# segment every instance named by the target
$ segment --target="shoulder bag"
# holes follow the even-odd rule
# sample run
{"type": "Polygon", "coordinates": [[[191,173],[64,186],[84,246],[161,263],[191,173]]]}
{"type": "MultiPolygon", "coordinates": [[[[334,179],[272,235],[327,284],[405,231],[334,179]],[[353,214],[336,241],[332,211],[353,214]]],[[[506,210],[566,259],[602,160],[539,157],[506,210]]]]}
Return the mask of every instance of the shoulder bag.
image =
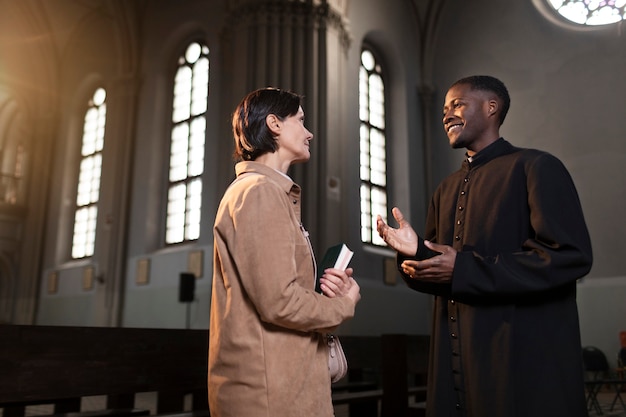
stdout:
{"type": "Polygon", "coordinates": [[[326,336],[327,340],[329,357],[329,361],[328,365],[332,383],[336,382],[343,378],[346,374],[348,369],[347,361],[346,357],[338,337],[332,334],[327,334],[326,336]]]}

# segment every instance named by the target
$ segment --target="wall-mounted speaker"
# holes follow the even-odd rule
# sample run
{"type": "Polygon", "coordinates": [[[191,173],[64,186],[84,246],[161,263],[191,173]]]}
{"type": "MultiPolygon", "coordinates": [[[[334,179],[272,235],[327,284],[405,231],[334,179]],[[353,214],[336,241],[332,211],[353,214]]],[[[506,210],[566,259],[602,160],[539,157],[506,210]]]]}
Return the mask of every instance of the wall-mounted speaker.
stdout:
{"type": "Polygon", "coordinates": [[[195,281],[196,279],[194,274],[185,272],[186,273],[180,273],[179,296],[179,302],[194,302],[195,293],[195,281]]]}

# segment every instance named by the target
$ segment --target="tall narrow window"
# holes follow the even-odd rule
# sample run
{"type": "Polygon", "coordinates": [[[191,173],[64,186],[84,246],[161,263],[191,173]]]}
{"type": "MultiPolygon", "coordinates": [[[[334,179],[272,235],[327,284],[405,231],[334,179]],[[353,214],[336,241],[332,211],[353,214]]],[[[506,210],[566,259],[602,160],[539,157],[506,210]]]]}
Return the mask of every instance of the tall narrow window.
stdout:
{"type": "Polygon", "coordinates": [[[387,204],[386,146],[384,85],[381,67],[370,50],[364,49],[361,54],[361,62],[359,78],[360,147],[360,171],[361,235],[362,242],[380,246],[385,246],[384,242],[376,232],[376,217],[379,213],[386,222],[387,204]]]}
{"type": "Polygon", "coordinates": [[[92,256],[94,252],[96,229],[102,162],[106,116],[106,91],[99,87],[89,101],[85,116],[84,123],[76,203],[72,250],[72,258],[77,259],[92,256]]]}
{"type": "Polygon", "coordinates": [[[194,41],[188,46],[184,55],[180,57],[174,83],[174,90],[172,120],[167,211],[165,242],[171,244],[198,239],[200,232],[202,182],[201,175],[203,174],[209,75],[209,48],[194,41]]]}

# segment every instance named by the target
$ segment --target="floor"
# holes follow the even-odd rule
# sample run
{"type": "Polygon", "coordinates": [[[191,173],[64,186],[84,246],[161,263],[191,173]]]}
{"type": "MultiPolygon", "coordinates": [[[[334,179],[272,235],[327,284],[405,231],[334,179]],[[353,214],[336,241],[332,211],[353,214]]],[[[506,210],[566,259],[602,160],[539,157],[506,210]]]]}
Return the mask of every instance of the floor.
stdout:
{"type": "MultiPolygon", "coordinates": [[[[614,397],[614,393],[608,392],[600,392],[598,395],[598,400],[601,406],[602,414],[597,413],[594,409],[589,412],[589,417],[603,416],[604,417],[626,417],[626,411],[618,401],[613,410],[609,410],[614,397]]],[[[136,396],[135,408],[150,409],[152,414],[155,414],[155,393],[141,393],[136,396]]],[[[99,410],[104,407],[105,397],[101,396],[84,397],[80,408],[84,411],[99,410]]],[[[40,406],[33,406],[27,407],[27,417],[33,417],[51,414],[53,411],[51,406],[42,405],[40,406]]],[[[349,417],[347,405],[342,405],[335,408],[336,417],[349,417]]],[[[626,392],[624,392],[620,395],[626,404],[626,392]]],[[[0,409],[0,417],[2,417],[2,409],[0,409]]],[[[189,409],[191,405],[189,401],[189,409]]],[[[564,416],[554,416],[558,417],[564,416]]]]}
{"type": "MultiPolygon", "coordinates": [[[[606,417],[626,417],[626,408],[623,408],[619,401],[619,399],[611,411],[610,407],[614,398],[614,393],[608,392],[600,392],[598,395],[598,401],[601,407],[602,413],[601,415],[595,410],[589,410],[589,417],[595,417],[599,416],[606,417]]],[[[343,406],[335,407],[335,417],[349,417],[348,409],[347,405],[343,406]]],[[[622,392],[621,396],[626,404],[626,392],[622,392]]],[[[565,416],[553,416],[556,417],[567,417],[565,416]]]]}
{"type": "MultiPolygon", "coordinates": [[[[598,401],[600,404],[602,410],[602,414],[600,414],[595,410],[591,410],[588,415],[591,417],[599,416],[600,415],[608,417],[626,417],[626,411],[618,399],[613,409],[614,410],[610,410],[611,404],[614,398],[615,394],[610,392],[602,392],[598,394],[598,401]]],[[[622,392],[621,397],[626,404],[626,392],[622,392]]]]}
{"type": "MultiPolygon", "coordinates": [[[[137,393],[135,396],[135,408],[140,409],[148,409],[153,416],[156,412],[156,393],[152,392],[147,392],[143,393],[137,393]]],[[[90,397],[83,397],[81,400],[81,411],[96,411],[105,409],[106,400],[106,396],[92,396],[90,397]]],[[[38,405],[36,406],[30,406],[26,407],[26,417],[34,417],[38,416],[51,415],[54,411],[53,405],[38,405]]],[[[185,399],[185,410],[191,410],[191,397],[185,399]]],[[[3,417],[2,409],[0,409],[0,417],[3,417]]]]}

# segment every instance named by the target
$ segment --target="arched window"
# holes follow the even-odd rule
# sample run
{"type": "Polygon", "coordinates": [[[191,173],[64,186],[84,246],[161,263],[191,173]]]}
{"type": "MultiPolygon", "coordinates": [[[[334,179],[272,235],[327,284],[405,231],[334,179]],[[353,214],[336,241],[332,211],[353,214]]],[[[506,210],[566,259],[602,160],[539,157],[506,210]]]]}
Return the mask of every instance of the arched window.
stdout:
{"type": "Polygon", "coordinates": [[[179,58],[174,84],[168,194],[165,239],[166,244],[173,244],[198,239],[200,232],[202,181],[201,177],[204,169],[204,157],[209,75],[209,48],[194,41],[188,46],[184,55],[179,58]]]}
{"type": "Polygon", "coordinates": [[[535,4],[545,13],[552,13],[552,15],[547,17],[557,17],[576,26],[601,26],[616,23],[626,19],[626,0],[534,0],[535,4]],[[549,8],[546,12],[545,8],[549,8]]]}
{"type": "Polygon", "coordinates": [[[106,117],[106,91],[99,87],[88,102],[88,108],[85,115],[82,141],[80,166],[76,199],[76,205],[72,249],[72,258],[77,259],[92,256],[94,252],[101,173],[106,117]]]}
{"type": "Polygon", "coordinates": [[[376,215],[381,214],[386,222],[387,204],[386,146],[385,115],[385,95],[382,69],[371,50],[363,49],[361,53],[361,63],[359,77],[360,156],[360,174],[361,236],[362,242],[380,246],[385,246],[384,242],[376,232],[376,215]]]}
{"type": "Polygon", "coordinates": [[[25,144],[30,136],[30,130],[25,121],[24,115],[15,99],[0,86],[0,203],[11,204],[24,204],[24,194],[21,186],[21,182],[25,172],[25,167],[26,153],[25,144]]]}

